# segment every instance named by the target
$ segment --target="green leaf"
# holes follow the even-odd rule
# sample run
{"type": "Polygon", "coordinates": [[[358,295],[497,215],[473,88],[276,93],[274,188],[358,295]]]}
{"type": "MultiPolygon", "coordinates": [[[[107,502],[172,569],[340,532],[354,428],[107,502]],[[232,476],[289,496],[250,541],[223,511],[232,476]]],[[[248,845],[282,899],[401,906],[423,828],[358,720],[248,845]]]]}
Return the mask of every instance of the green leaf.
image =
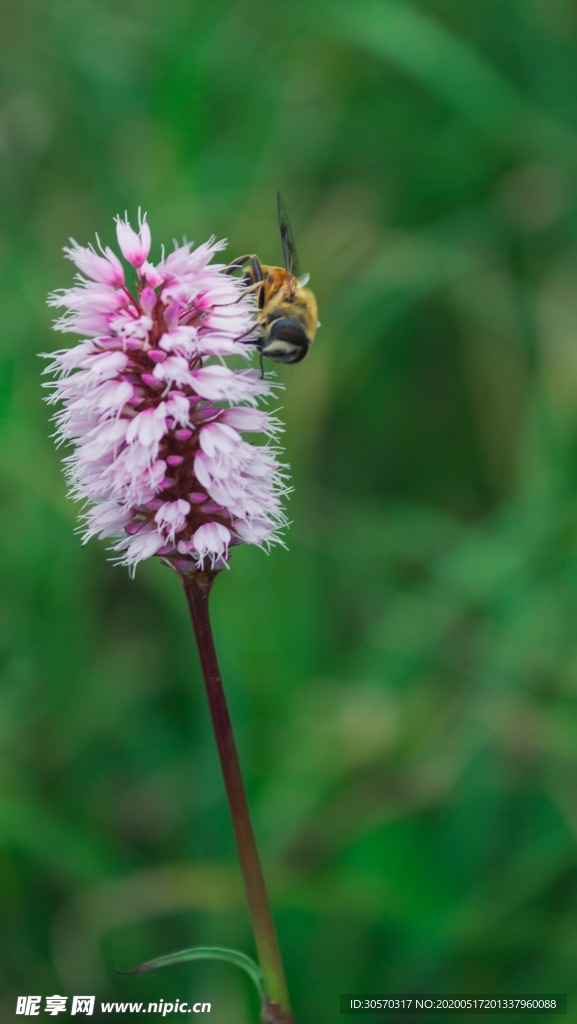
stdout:
{"type": "Polygon", "coordinates": [[[266,1002],[262,974],[256,962],[244,953],[231,949],[219,947],[195,947],[190,949],[180,951],[155,958],[140,965],[130,970],[115,972],[124,975],[145,973],[166,966],[193,961],[210,959],[224,961],[234,964],[246,972],[256,986],[262,1005],[266,1002]]]}

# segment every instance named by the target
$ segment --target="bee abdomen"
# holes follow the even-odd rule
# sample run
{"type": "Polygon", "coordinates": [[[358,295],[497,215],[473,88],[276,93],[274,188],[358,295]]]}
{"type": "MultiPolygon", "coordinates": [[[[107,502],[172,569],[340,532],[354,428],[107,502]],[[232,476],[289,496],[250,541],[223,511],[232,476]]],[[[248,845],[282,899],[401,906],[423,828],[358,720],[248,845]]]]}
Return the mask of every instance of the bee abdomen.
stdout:
{"type": "Polygon", "coordinates": [[[309,349],[310,341],[302,325],[296,320],[285,317],[280,317],[273,320],[260,347],[261,354],[266,356],[274,361],[288,363],[296,363],[305,357],[309,349]]]}

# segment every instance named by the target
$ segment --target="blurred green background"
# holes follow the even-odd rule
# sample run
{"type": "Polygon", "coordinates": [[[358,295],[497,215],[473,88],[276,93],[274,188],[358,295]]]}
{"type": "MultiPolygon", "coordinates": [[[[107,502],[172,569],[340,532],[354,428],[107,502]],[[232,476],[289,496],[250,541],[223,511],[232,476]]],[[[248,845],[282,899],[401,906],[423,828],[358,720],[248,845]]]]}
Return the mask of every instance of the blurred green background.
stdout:
{"type": "Polygon", "coordinates": [[[69,240],[113,242],[115,213],[148,209],[156,249],[174,237],[228,236],[231,257],[255,249],[266,263],[281,260],[274,197],[280,188],[319,304],[322,327],[307,361],[281,370],[287,451],[294,479],[288,551],[240,550],[212,596],[217,642],[299,1024],[337,1022],[340,992],[567,992],[577,1006],[577,13],[573,0],[294,0],[290,3],[78,0],[5,0],[2,10],[0,134],[2,331],[0,366],[2,626],[0,856],[3,943],[0,1016],[13,1021],[17,994],[95,994],[116,999],[211,999],[215,1024],[253,1024],[259,1013],[249,981],[227,965],[192,965],[134,979],[113,971],[185,946],[215,942],[254,951],[187,610],[177,580],[158,563],[139,567],[136,582],[110,564],[97,541],[81,549],[42,398],[38,352],[62,346],[51,333],[45,293],[73,280],[60,248],[69,240]]]}

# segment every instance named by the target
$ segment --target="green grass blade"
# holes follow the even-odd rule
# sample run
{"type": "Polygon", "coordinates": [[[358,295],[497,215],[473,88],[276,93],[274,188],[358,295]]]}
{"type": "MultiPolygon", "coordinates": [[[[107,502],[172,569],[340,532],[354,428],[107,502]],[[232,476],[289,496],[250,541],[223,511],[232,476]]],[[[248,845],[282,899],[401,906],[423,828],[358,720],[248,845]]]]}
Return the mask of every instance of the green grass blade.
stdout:
{"type": "Polygon", "coordinates": [[[123,975],[140,974],[164,967],[187,962],[210,959],[224,961],[236,965],[247,973],[255,985],[259,994],[260,999],[264,1004],[265,996],[261,971],[255,961],[245,954],[236,950],[227,948],[206,946],[207,947],[196,947],[161,956],[146,962],[130,970],[115,972],[123,975]]]}

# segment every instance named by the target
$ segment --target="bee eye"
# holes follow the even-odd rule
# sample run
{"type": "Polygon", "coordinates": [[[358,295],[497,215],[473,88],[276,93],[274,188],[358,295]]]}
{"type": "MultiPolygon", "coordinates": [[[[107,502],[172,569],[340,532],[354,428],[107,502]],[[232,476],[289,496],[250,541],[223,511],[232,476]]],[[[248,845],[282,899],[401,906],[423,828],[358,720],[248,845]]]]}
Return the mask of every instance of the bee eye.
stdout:
{"type": "Polygon", "coordinates": [[[310,342],[302,326],[292,318],[278,318],[272,322],[268,338],[261,348],[261,352],[278,362],[295,363],[303,359],[309,350],[310,342]]]}

